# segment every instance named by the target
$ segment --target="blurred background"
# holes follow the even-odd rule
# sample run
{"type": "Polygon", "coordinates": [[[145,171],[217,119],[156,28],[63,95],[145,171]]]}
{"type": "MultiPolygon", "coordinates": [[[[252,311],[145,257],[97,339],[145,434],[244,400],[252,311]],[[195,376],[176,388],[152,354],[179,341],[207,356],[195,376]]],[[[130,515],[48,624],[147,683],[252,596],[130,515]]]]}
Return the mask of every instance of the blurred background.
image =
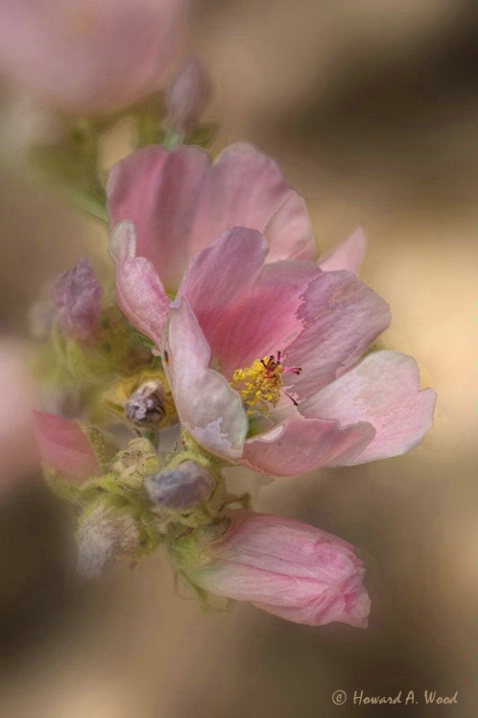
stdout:
{"type": "MultiPolygon", "coordinates": [[[[478,173],[477,78],[478,56],[475,4],[450,0],[383,2],[374,0],[197,0],[191,22],[190,48],[203,59],[213,79],[216,93],[205,115],[223,126],[215,149],[239,139],[250,141],[277,158],[291,185],[307,199],[320,249],[326,253],[360,224],[366,231],[370,247],[360,276],[392,305],[393,322],[382,344],[414,355],[420,364],[424,386],[432,385],[438,394],[435,425],[420,447],[402,457],[363,466],[325,471],[294,480],[278,480],[257,490],[257,478],[245,477],[256,495],[256,509],[305,520],[357,545],[367,568],[366,584],[373,603],[369,630],[363,631],[339,624],[318,628],[294,626],[246,605],[237,605],[231,614],[204,614],[176,588],[166,559],[158,553],[131,570],[124,564],[100,582],[84,585],[74,575],[74,544],[69,518],[33,468],[3,494],[0,504],[0,714],[1,718],[316,718],[400,715],[475,718],[478,686],[478,413],[478,249],[476,193],[478,173]],[[414,689],[418,705],[351,706],[354,690],[373,695],[394,695],[414,689]],[[458,706],[425,706],[423,690],[458,696],[458,706]],[[331,694],[340,688],[349,694],[348,704],[333,706],[331,694]]],[[[0,331],[7,336],[26,337],[28,307],[54,277],[86,253],[106,266],[105,233],[99,225],[64,205],[55,193],[29,182],[9,157],[0,168],[1,261],[0,266],[0,331]]]]}

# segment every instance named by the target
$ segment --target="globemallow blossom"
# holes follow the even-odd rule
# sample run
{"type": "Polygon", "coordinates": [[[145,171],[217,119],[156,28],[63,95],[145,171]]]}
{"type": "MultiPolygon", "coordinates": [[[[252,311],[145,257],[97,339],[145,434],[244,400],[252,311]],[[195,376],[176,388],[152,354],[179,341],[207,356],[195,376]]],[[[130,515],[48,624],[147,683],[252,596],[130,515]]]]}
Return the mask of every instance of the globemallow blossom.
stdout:
{"type": "MultiPolygon", "coordinates": [[[[264,235],[254,229],[234,228],[225,232],[215,243],[199,252],[186,273],[174,303],[170,303],[161,282],[145,258],[135,258],[135,235],[130,223],[122,223],[113,236],[112,245],[119,267],[117,278],[120,302],[131,321],[150,337],[163,357],[179,418],[186,431],[209,452],[272,475],[291,476],[324,466],[353,465],[400,454],[417,445],[431,425],[436,394],[431,389],[419,390],[419,370],[414,358],[395,351],[377,351],[360,360],[370,345],[390,324],[389,305],[348,270],[323,271],[315,262],[293,259],[265,263],[270,247],[264,235]]],[[[358,255],[351,250],[345,253],[347,260],[358,255]]],[[[362,243],[359,233],[353,242],[362,243]]]]}
{"type": "Polygon", "coordinates": [[[183,0],[39,0],[7,0],[0,4],[0,71],[24,90],[50,105],[66,112],[83,114],[106,113],[117,111],[157,90],[163,85],[177,57],[181,43],[187,3],[183,0]]]}
{"type": "Polygon", "coordinates": [[[365,629],[370,608],[370,599],[363,585],[364,563],[356,557],[354,547],[348,543],[314,527],[292,520],[244,511],[229,511],[218,522],[219,538],[215,535],[214,526],[198,530],[178,541],[172,548],[172,555],[182,573],[199,588],[223,597],[250,602],[271,613],[293,622],[317,626],[338,621],[365,629]]]}
{"type": "Polygon", "coordinates": [[[103,292],[102,288],[94,271],[87,259],[82,258],[73,268],[64,273],[56,280],[51,292],[52,299],[57,311],[58,323],[65,333],[78,340],[87,340],[95,336],[98,330],[101,311],[101,306],[100,302],[103,292]]]}

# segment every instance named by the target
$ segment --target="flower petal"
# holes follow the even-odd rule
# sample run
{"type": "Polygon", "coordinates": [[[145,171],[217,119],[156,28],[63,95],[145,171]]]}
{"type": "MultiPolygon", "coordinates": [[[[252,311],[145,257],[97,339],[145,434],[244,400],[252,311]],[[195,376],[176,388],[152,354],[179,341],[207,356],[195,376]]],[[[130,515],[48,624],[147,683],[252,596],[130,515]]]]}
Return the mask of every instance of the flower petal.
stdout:
{"type": "Polygon", "coordinates": [[[108,186],[109,208],[113,226],[123,220],[131,220],[136,227],[138,238],[137,253],[153,262],[167,290],[177,289],[187,264],[202,249],[208,246],[227,230],[235,226],[247,227],[265,232],[271,251],[267,262],[296,256],[301,259],[315,259],[316,250],[309,217],[303,200],[289,187],[276,163],[270,158],[249,145],[241,143],[228,147],[214,164],[210,163],[209,154],[195,147],[180,147],[170,151],[158,146],[144,148],[121,162],[113,168],[108,186]]]}
{"type": "Polygon", "coordinates": [[[219,240],[199,253],[190,268],[179,291],[179,296],[186,296],[193,311],[210,346],[213,358],[220,366],[222,373],[228,377],[239,367],[248,366],[255,360],[283,348],[293,335],[297,335],[303,325],[296,315],[302,295],[311,279],[317,276],[319,272],[314,263],[296,260],[286,260],[263,266],[268,249],[267,243],[260,233],[252,229],[234,228],[225,233],[219,240]]]}
{"type": "Polygon", "coordinates": [[[301,252],[301,258],[314,259],[317,253],[311,223],[305,204],[300,196],[290,188],[277,164],[268,156],[247,143],[235,143],[224,150],[212,167],[198,206],[193,242],[194,254],[208,244],[225,230],[234,226],[250,227],[265,233],[271,249],[268,261],[290,258],[301,252]]]}
{"type": "Polygon", "coordinates": [[[46,412],[34,411],[33,418],[35,435],[42,459],[46,465],[55,469],[67,477],[80,482],[100,475],[100,467],[92,447],[77,422],[46,412]]]}
{"type": "Polygon", "coordinates": [[[410,356],[395,351],[380,351],[369,354],[358,365],[300,405],[300,411],[306,416],[339,421],[341,425],[349,425],[361,421],[371,422],[376,431],[374,439],[355,457],[334,460],[328,465],[354,465],[402,454],[417,445],[431,427],[436,396],[431,387],[419,392],[419,370],[416,361],[410,356]]]}
{"type": "Polygon", "coordinates": [[[247,430],[247,419],[242,407],[239,396],[229,385],[225,378],[209,367],[210,351],[196,320],[188,305],[187,301],[183,299],[171,312],[165,356],[165,362],[169,364],[169,375],[177,409],[181,421],[197,442],[212,452],[231,459],[240,458],[247,430]]]}
{"type": "Polygon", "coordinates": [[[321,272],[316,279],[310,282],[303,297],[304,301],[298,312],[298,317],[304,322],[304,329],[284,352],[284,362],[289,366],[301,366],[303,370],[300,376],[291,376],[290,384],[299,396],[305,399],[339,376],[361,356],[376,337],[386,329],[390,321],[390,314],[388,304],[352,273],[344,271],[335,272],[321,272]]]}
{"type": "Polygon", "coordinates": [[[151,262],[142,257],[136,257],[136,240],[135,229],[131,222],[124,221],[118,226],[112,235],[110,243],[111,252],[117,263],[116,286],[117,296],[120,307],[133,324],[160,347],[162,339],[162,332],[169,313],[169,301],[162,284],[151,262]]]}
{"type": "MultiPolygon", "coordinates": [[[[123,220],[130,220],[135,225],[137,236],[137,255],[148,259],[152,262],[164,285],[169,290],[176,289],[191,257],[190,250],[192,227],[201,190],[210,171],[209,155],[197,147],[182,147],[169,151],[159,146],[150,146],[137,151],[115,166],[110,174],[108,185],[108,203],[112,226],[123,220]]],[[[217,238],[219,233],[207,238],[206,245],[217,238]]]]}
{"type": "Polygon", "coordinates": [[[350,236],[336,247],[329,255],[319,262],[318,267],[324,271],[329,271],[346,270],[356,274],[362,262],[366,252],[367,246],[367,240],[365,234],[361,228],[357,228],[350,236]]]}
{"type": "Polygon", "coordinates": [[[375,432],[371,424],[363,422],[342,429],[337,422],[314,418],[305,420],[298,415],[275,427],[272,431],[246,441],[243,456],[243,463],[253,469],[276,476],[296,476],[321,467],[337,463],[350,463],[372,441],[375,432]]]}

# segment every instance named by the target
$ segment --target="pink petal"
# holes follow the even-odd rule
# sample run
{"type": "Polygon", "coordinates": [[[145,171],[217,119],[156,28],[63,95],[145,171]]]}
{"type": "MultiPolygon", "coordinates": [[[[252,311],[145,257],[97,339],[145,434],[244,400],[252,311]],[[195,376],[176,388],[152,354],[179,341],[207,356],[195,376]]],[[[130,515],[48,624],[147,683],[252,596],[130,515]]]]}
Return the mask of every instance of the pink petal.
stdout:
{"type": "Polygon", "coordinates": [[[302,295],[311,279],[317,276],[319,272],[313,263],[296,260],[282,261],[263,266],[268,249],[266,240],[258,231],[234,227],[212,245],[201,251],[192,264],[179,291],[180,295],[186,297],[210,346],[212,355],[224,375],[229,377],[235,369],[248,366],[255,360],[283,348],[293,335],[297,334],[302,326],[296,315],[302,295]]]}
{"type": "Polygon", "coordinates": [[[271,250],[268,261],[290,258],[301,252],[301,258],[314,259],[316,255],[316,248],[309,216],[305,204],[300,196],[290,188],[277,164],[268,156],[246,143],[236,143],[225,149],[211,169],[199,203],[192,244],[195,253],[219,236],[224,230],[235,226],[250,227],[265,233],[271,250]]]}
{"type": "Polygon", "coordinates": [[[231,459],[240,458],[248,426],[247,419],[242,407],[239,396],[229,385],[225,378],[214,370],[209,368],[210,352],[208,345],[186,300],[183,299],[171,312],[165,358],[166,365],[170,361],[169,374],[177,410],[182,423],[197,442],[212,452],[231,459]]]}
{"type": "Polygon", "coordinates": [[[302,259],[315,259],[316,250],[309,218],[304,202],[287,184],[280,170],[272,159],[247,144],[236,144],[226,149],[212,165],[207,153],[195,147],[182,147],[169,151],[161,147],[147,147],[135,153],[115,166],[110,177],[109,190],[109,208],[113,226],[122,220],[129,219],[135,225],[138,237],[138,254],[152,260],[168,291],[177,288],[187,265],[201,249],[208,246],[227,230],[236,226],[246,227],[265,232],[271,251],[267,262],[296,256],[302,259]]]}
{"type": "Polygon", "coordinates": [[[151,262],[142,257],[136,257],[136,239],[134,226],[129,222],[124,221],[118,226],[111,237],[110,244],[111,252],[117,263],[116,286],[118,302],[121,308],[131,322],[155,343],[157,347],[161,347],[162,332],[169,313],[169,301],[162,284],[151,262]]]}
{"type": "MultiPolygon", "coordinates": [[[[185,269],[190,259],[194,217],[196,212],[201,190],[207,182],[210,169],[210,161],[207,153],[195,147],[182,147],[169,151],[159,146],[151,146],[134,153],[113,168],[108,182],[109,208],[112,226],[123,220],[129,220],[134,224],[137,235],[137,255],[149,259],[153,264],[167,290],[175,290],[179,284],[185,269]]],[[[220,233],[209,237],[205,244],[212,243],[220,233]]]]}
{"type": "Polygon", "coordinates": [[[267,604],[255,604],[259,608],[285,619],[299,624],[317,626],[325,625],[335,622],[339,622],[359,628],[367,628],[371,604],[370,598],[363,584],[364,569],[356,568],[348,583],[344,584],[340,592],[326,594],[327,601],[324,596],[321,601],[316,599],[303,606],[279,606],[267,604]]]}
{"type": "Polygon", "coordinates": [[[61,109],[79,114],[115,111],[158,89],[164,81],[179,52],[184,26],[186,4],[180,0],[105,0],[15,0],[0,3],[0,70],[27,91],[61,109]]]}
{"type": "Polygon", "coordinates": [[[386,329],[390,321],[390,314],[388,304],[355,276],[349,272],[322,272],[318,278],[310,282],[304,296],[304,302],[298,310],[298,317],[304,322],[304,329],[284,352],[284,363],[289,366],[300,366],[303,370],[300,376],[291,376],[290,384],[300,397],[306,398],[339,376],[361,356],[378,335],[386,329]]]}
{"type": "Polygon", "coordinates": [[[334,249],[329,255],[319,262],[318,267],[324,271],[329,271],[346,270],[355,273],[357,273],[365,255],[367,247],[367,240],[365,234],[361,228],[358,228],[345,240],[334,249]]]}
{"type": "Polygon", "coordinates": [[[344,426],[361,421],[371,422],[376,431],[374,439],[357,456],[333,460],[329,465],[354,465],[402,454],[420,443],[427,431],[431,428],[436,395],[431,387],[419,392],[419,367],[412,357],[393,351],[380,351],[369,354],[358,365],[300,405],[300,411],[307,417],[319,417],[323,419],[334,419],[344,426]]]}
{"type": "Polygon", "coordinates": [[[99,464],[89,441],[77,422],[44,412],[35,411],[33,417],[35,435],[42,459],[47,466],[55,469],[64,476],[78,482],[98,476],[100,472],[99,464]]]}
{"type": "Polygon", "coordinates": [[[276,476],[296,476],[330,464],[351,462],[373,440],[374,430],[370,423],[362,422],[342,429],[335,420],[329,421],[315,418],[303,419],[297,414],[295,417],[277,426],[271,431],[246,441],[243,456],[243,463],[253,469],[276,476]]]}

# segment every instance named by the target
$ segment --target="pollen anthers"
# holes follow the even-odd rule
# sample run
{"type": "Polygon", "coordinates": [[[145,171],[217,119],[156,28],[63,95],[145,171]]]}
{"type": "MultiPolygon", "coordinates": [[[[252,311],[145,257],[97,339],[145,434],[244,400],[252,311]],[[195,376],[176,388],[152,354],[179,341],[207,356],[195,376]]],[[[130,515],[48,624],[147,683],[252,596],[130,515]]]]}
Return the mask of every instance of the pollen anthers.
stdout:
{"type": "Polygon", "coordinates": [[[301,367],[284,368],[281,362],[281,352],[277,351],[276,355],[271,355],[255,360],[250,367],[237,369],[234,373],[230,382],[232,387],[240,393],[248,415],[254,415],[259,409],[269,414],[271,407],[277,406],[283,393],[296,404],[295,399],[283,390],[283,373],[290,372],[300,375],[301,367]]]}

